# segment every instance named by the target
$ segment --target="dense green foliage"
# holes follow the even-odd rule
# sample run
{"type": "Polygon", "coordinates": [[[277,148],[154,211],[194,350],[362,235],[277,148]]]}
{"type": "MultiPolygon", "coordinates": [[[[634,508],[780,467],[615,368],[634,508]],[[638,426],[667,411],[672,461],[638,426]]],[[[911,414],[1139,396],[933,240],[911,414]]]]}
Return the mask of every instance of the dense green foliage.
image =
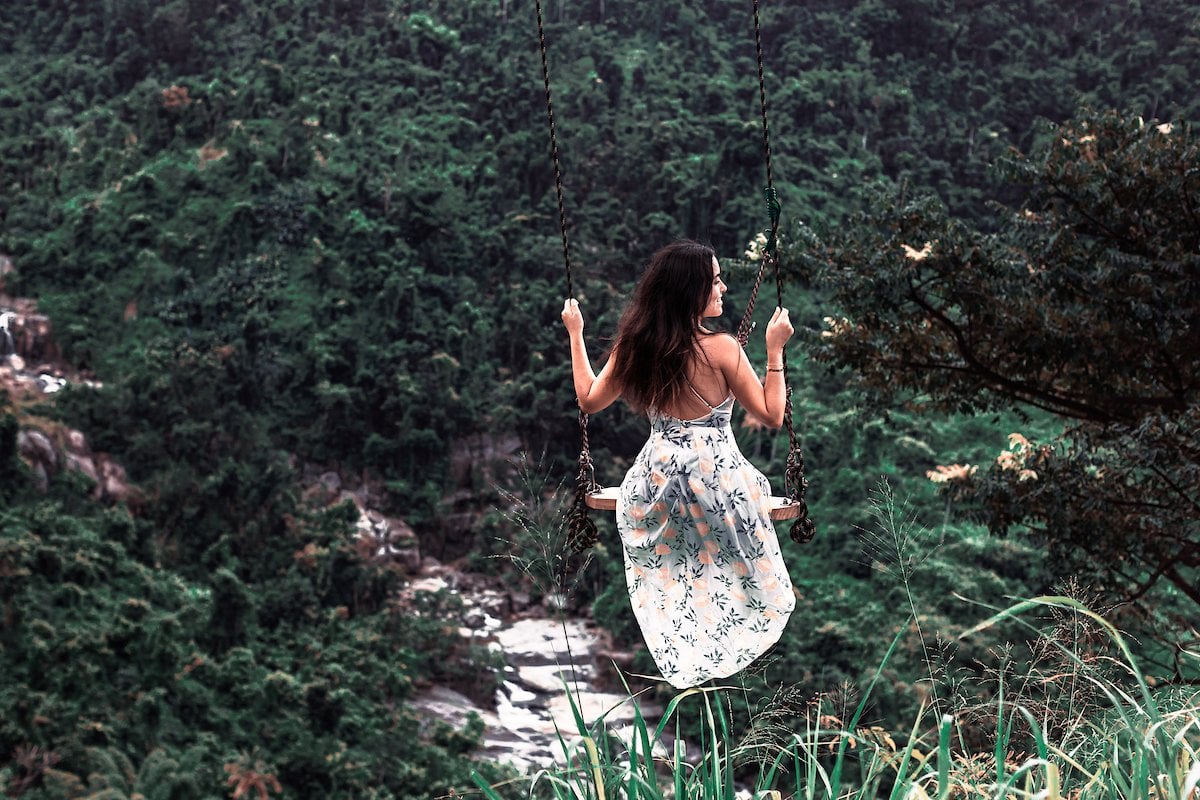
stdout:
{"type": "MultiPolygon", "coordinates": [[[[75,486],[59,486],[60,497],[22,503],[0,512],[0,643],[3,647],[4,680],[0,687],[0,744],[12,765],[0,773],[10,791],[28,777],[50,797],[77,797],[106,788],[162,798],[210,796],[229,776],[257,768],[286,785],[329,797],[374,785],[379,796],[421,798],[462,778],[473,736],[440,732],[419,736],[426,725],[404,707],[417,681],[434,678],[460,685],[479,681],[453,672],[471,657],[446,638],[437,608],[400,608],[388,599],[398,574],[363,562],[347,538],[347,505],[319,517],[284,513],[269,540],[244,529],[207,548],[198,565],[172,551],[182,542],[121,509],[89,509],[75,486]],[[56,757],[49,769],[31,769],[27,756],[36,745],[56,757]]],[[[206,531],[202,520],[192,520],[192,530],[206,531]]]]}
{"type": "MultiPolygon", "coordinates": [[[[534,452],[571,431],[551,299],[563,291],[529,5],[279,2],[224,5],[212,16],[206,4],[114,2],[88,12],[69,3],[15,7],[7,19],[6,78],[0,116],[3,246],[14,255],[24,287],[43,298],[72,359],[110,375],[158,369],[141,355],[160,337],[201,351],[233,345],[225,395],[270,421],[276,443],[309,458],[377,469],[428,519],[447,490],[447,443],[497,426],[519,432],[534,452]],[[133,301],[137,320],[116,324],[133,301]]],[[[986,165],[1010,143],[1026,145],[1039,115],[1061,120],[1083,101],[1165,118],[1194,116],[1188,76],[1196,65],[1195,10],[1184,3],[1146,3],[1115,24],[1107,4],[1064,10],[1052,2],[951,12],[947,3],[862,4],[763,10],[778,179],[790,214],[813,224],[844,219],[865,183],[886,178],[936,190],[957,210],[979,210],[990,193],[986,165]]],[[[571,220],[588,309],[601,330],[650,249],[679,234],[699,235],[736,255],[763,218],[756,199],[762,171],[752,40],[743,3],[561,6],[550,16],[550,37],[571,220]]],[[[142,478],[150,465],[128,464],[142,478]]]]}
{"type": "MultiPolygon", "coordinates": [[[[442,637],[436,608],[419,615],[391,606],[396,577],[351,552],[349,515],[313,516],[296,501],[297,464],[318,464],[379,479],[426,544],[449,557],[487,554],[495,544],[479,513],[495,504],[494,465],[461,454],[513,436],[555,475],[569,475],[575,429],[564,341],[555,313],[565,292],[530,2],[340,0],[35,2],[12,0],[0,21],[0,244],[18,267],[6,290],[40,298],[69,361],[95,373],[104,389],[67,391],[53,411],[123,463],[142,492],[134,513],[88,506],[77,483],[60,479],[47,497],[36,496],[12,453],[17,408],[0,411],[0,582],[5,608],[0,675],[0,760],[29,745],[60,753],[59,779],[86,781],[88,792],[166,770],[188,779],[162,796],[212,796],[225,781],[222,765],[277,775],[289,792],[316,786],[326,796],[425,797],[464,778],[461,737],[418,736],[403,704],[413,682],[481,667],[442,637]]],[[[823,232],[849,223],[877,186],[922,186],[979,229],[999,226],[986,203],[1021,191],[993,183],[988,167],[1012,145],[1030,150],[1042,119],[1068,120],[1082,102],[1157,119],[1196,120],[1200,12],[1184,0],[1129,5],[866,0],[763,8],[775,168],[787,215],[823,232]]],[[[748,271],[733,261],[764,222],[754,54],[747,2],[596,2],[551,7],[548,30],[578,288],[592,332],[610,331],[639,265],[656,246],[683,234],[712,240],[744,293],[748,271]]],[[[916,594],[929,640],[963,616],[953,592],[984,600],[1041,589],[1073,567],[1043,560],[1022,541],[989,542],[971,527],[945,524],[892,548],[858,544],[869,493],[884,473],[926,522],[948,510],[922,477],[939,463],[995,457],[1014,416],[919,417],[907,408],[866,416],[846,374],[795,359],[796,419],[806,447],[819,540],[789,554],[803,598],[768,677],[809,691],[860,679],[916,594]]],[[[611,533],[579,595],[624,642],[636,643],[611,533]]],[[[604,480],[616,480],[642,440],[645,424],[621,410],[593,420],[593,446],[604,480]]],[[[879,716],[892,721],[920,698],[926,641],[905,641],[877,698],[879,716]]],[[[828,312],[826,289],[789,285],[793,317],[814,331],[828,312]]],[[[741,445],[768,473],[780,473],[784,452],[779,436],[745,430],[741,445]]]]}
{"type": "Polygon", "coordinates": [[[1185,635],[1200,610],[1200,509],[1200,326],[1200,148],[1190,126],[1151,125],[1112,114],[1086,117],[1060,129],[1034,157],[1014,156],[1006,166],[1033,189],[1021,209],[1009,212],[987,235],[948,217],[931,198],[896,203],[849,227],[836,244],[804,253],[815,279],[835,290],[835,301],[848,317],[831,318],[822,339],[821,358],[853,368],[858,384],[878,401],[944,410],[1005,408],[1017,404],[1050,412],[1071,422],[1056,443],[1035,444],[1021,437],[986,470],[958,465],[941,474],[958,499],[972,499],[972,513],[1001,535],[1016,526],[1035,529],[1054,561],[1095,583],[1111,596],[1153,608],[1176,596],[1184,609],[1170,635],[1185,635]]]}

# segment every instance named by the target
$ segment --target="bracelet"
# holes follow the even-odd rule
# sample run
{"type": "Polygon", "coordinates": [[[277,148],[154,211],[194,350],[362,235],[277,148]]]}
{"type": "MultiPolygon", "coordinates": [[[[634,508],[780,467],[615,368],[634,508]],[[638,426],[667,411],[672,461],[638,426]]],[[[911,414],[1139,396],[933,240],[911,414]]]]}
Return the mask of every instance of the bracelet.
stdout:
{"type": "Polygon", "coordinates": [[[769,365],[767,367],[767,372],[783,372],[784,370],[783,366],[773,367],[769,365]]]}

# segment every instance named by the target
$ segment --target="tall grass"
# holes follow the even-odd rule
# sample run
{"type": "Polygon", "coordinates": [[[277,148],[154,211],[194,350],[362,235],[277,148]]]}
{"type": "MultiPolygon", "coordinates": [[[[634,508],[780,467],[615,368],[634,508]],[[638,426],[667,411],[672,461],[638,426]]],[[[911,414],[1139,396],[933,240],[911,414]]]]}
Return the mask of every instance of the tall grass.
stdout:
{"type": "MultiPolygon", "coordinates": [[[[955,715],[945,714],[930,724],[925,708],[917,713],[901,747],[889,733],[858,726],[873,688],[905,631],[894,639],[849,721],[844,724],[817,698],[795,720],[797,730],[776,742],[769,758],[763,759],[761,742],[748,747],[735,740],[725,693],[739,690],[731,687],[692,688],[673,697],[656,724],[644,718],[633,695],[626,701],[634,706],[633,734],[626,743],[605,731],[602,718],[589,725],[572,699],[578,742],[571,746],[560,736],[566,765],[532,775],[522,795],[567,800],[732,800],[737,797],[819,800],[916,800],[978,797],[1059,800],[1200,800],[1200,692],[1157,695],[1137,669],[1137,662],[1124,639],[1107,621],[1070,597],[1043,596],[1012,605],[962,634],[964,638],[1008,619],[1023,622],[1029,612],[1041,609],[1069,610],[1087,617],[1106,631],[1120,655],[1126,681],[1086,678],[1108,703],[1096,713],[1077,718],[1059,736],[1051,737],[1037,715],[1001,690],[995,698],[995,744],[991,752],[968,753],[956,745],[965,739],[955,715]],[[700,757],[689,761],[682,741],[668,734],[686,711],[700,719],[700,757]],[[746,762],[758,765],[747,773],[746,762]]],[[[476,774],[475,782],[487,800],[506,800],[476,774]]],[[[1079,658],[1065,647],[1067,658],[1079,658]]]]}
{"type": "MultiPolygon", "coordinates": [[[[1070,596],[1040,596],[998,611],[959,636],[962,640],[1003,623],[1026,627],[1053,668],[1026,679],[998,667],[987,717],[992,725],[990,749],[971,750],[966,726],[977,727],[980,712],[939,713],[945,702],[919,709],[908,732],[896,735],[860,724],[875,687],[898,646],[918,617],[910,588],[911,572],[922,560],[911,551],[920,543],[910,515],[898,513],[885,483],[872,504],[877,527],[864,542],[873,561],[897,574],[909,595],[911,613],[881,659],[848,721],[842,721],[829,698],[819,696],[797,709],[790,719],[774,719],[750,730],[770,729],[774,735],[735,738],[734,687],[700,687],[676,694],[657,721],[645,719],[635,694],[623,702],[632,705],[634,725],[627,742],[608,731],[604,717],[587,721],[569,690],[577,738],[559,734],[564,766],[532,773],[518,792],[513,783],[493,787],[476,773],[471,777],[486,800],[510,800],[519,796],[560,800],[784,800],[942,800],[972,797],[1061,800],[1200,800],[1200,692],[1192,688],[1161,692],[1149,684],[1124,636],[1102,616],[1070,596]],[[1079,644],[1080,619],[1100,635],[1112,654],[1082,653],[1079,644]],[[679,729],[699,730],[698,753],[689,759],[679,729]],[[1049,614],[1053,623],[1048,631],[1029,619],[1036,614],[1049,614]]],[[[1200,654],[1184,651],[1180,656],[1200,669],[1200,654]]],[[[538,527],[525,515],[526,533],[538,527]]]]}
{"type": "Polygon", "coordinates": [[[940,710],[941,706],[934,666],[935,660],[921,624],[913,589],[913,577],[926,560],[932,556],[941,545],[941,541],[933,541],[930,531],[918,522],[916,513],[905,503],[898,503],[886,477],[881,477],[869,500],[868,510],[872,523],[869,527],[859,527],[858,532],[864,558],[873,569],[897,581],[903,589],[909,606],[910,618],[915,628],[929,673],[929,686],[935,710],[940,710]]]}

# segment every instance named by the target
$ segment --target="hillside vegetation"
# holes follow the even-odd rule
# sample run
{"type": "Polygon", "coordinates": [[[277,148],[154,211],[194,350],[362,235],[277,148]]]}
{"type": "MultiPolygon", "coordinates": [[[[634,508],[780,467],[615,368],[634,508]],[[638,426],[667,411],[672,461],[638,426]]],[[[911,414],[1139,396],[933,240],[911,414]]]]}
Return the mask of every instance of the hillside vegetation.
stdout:
{"type": "MultiPolygon", "coordinates": [[[[507,460],[525,451],[550,489],[573,475],[577,429],[559,308],[566,293],[533,12],[529,0],[277,0],[9,1],[0,20],[0,249],[17,266],[3,292],[35,298],[52,320],[65,361],[101,381],[32,407],[0,395],[0,776],[30,796],[214,797],[233,774],[300,796],[428,798],[465,785],[472,733],[421,730],[404,702],[422,682],[478,683],[489,663],[445,635],[437,599],[417,610],[396,601],[401,570],[372,563],[353,550],[353,509],[315,510],[301,501],[300,474],[310,465],[363,477],[387,489],[391,513],[412,523],[426,552],[491,571],[498,540],[517,536],[496,509],[518,481],[507,460]],[[124,466],[140,494],[134,508],[97,506],[79,476],[63,475],[42,495],[14,452],[18,427],[72,425],[124,466]]],[[[805,447],[818,540],[786,551],[802,600],[767,676],[748,677],[748,704],[783,682],[808,693],[863,679],[912,608],[922,625],[892,658],[873,713],[894,725],[927,696],[934,637],[978,619],[954,594],[990,603],[1044,591],[1080,571],[1080,565],[1048,557],[1044,538],[991,536],[924,477],[940,465],[994,463],[1013,432],[1048,440],[1063,430],[1062,417],[1010,401],[929,405],[862,389],[847,359],[814,361],[829,317],[851,304],[805,254],[827,266],[891,222],[880,209],[920,197],[985,236],[1003,229],[1036,180],[1008,181],[992,167],[1003,158],[1043,158],[1065,123],[1111,107],[1129,127],[1173,121],[1183,136],[1200,116],[1200,10],[1186,0],[1104,3],[849,0],[762,7],[775,179],[785,206],[786,300],[801,328],[792,363],[796,423],[805,447]],[[890,491],[919,523],[908,540],[861,539],[890,491]]],[[[551,2],[547,30],[577,287],[595,349],[610,332],[641,266],[656,247],[684,234],[712,241],[732,274],[731,309],[745,302],[753,269],[742,253],[767,222],[750,2],[551,2]]],[[[637,641],[612,527],[573,599],[632,647],[637,641]]],[[[604,482],[617,481],[644,438],[644,422],[619,409],[592,420],[592,447],[604,482]]],[[[1186,621],[1194,608],[1177,592],[1155,590],[1122,623],[1152,629],[1163,615],[1186,621]]],[[[781,476],[787,442],[770,432],[738,428],[742,449],[771,476],[781,476]]],[[[1170,642],[1146,644],[1146,662],[1165,679],[1180,679],[1170,642]]],[[[976,640],[956,658],[975,673],[993,640],[976,640]]],[[[1195,510],[1181,512],[1184,539],[1194,534],[1195,510]]],[[[1110,599],[1128,587],[1100,585],[1110,599]]]]}

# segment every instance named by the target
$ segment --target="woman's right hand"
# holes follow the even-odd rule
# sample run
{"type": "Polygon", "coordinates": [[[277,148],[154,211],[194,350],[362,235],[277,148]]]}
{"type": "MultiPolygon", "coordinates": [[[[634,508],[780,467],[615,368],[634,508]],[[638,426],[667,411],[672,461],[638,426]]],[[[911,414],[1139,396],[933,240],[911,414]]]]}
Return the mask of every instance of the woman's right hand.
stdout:
{"type": "Polygon", "coordinates": [[[786,343],[795,331],[789,319],[789,311],[785,308],[777,307],[765,331],[766,345],[768,356],[778,353],[781,353],[786,343]]]}
{"type": "Polygon", "coordinates": [[[561,316],[569,335],[574,336],[580,334],[583,329],[584,323],[582,314],[579,308],[578,302],[573,298],[569,298],[565,301],[561,316]]]}

